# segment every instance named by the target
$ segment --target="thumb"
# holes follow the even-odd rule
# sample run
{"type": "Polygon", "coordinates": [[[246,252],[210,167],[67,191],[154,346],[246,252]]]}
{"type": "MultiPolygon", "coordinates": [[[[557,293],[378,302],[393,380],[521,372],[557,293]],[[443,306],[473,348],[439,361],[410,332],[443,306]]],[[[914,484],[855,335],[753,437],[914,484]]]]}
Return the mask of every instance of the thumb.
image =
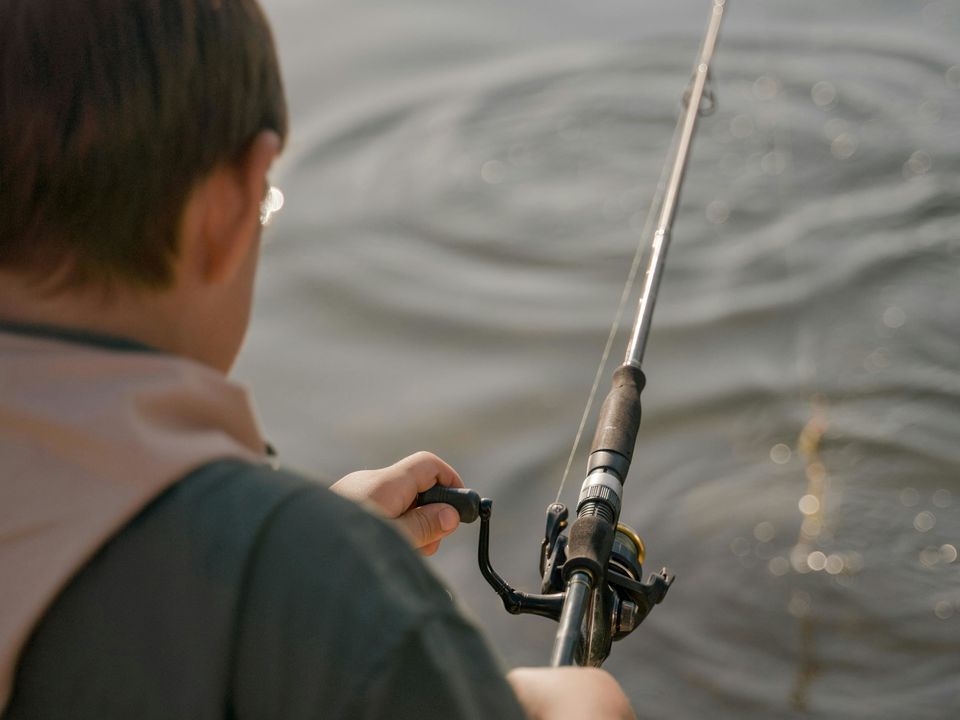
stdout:
{"type": "Polygon", "coordinates": [[[460,522],[458,512],[451,506],[446,504],[438,503],[413,508],[398,517],[395,521],[410,539],[412,544],[416,548],[422,548],[441,539],[456,529],[460,522]]]}

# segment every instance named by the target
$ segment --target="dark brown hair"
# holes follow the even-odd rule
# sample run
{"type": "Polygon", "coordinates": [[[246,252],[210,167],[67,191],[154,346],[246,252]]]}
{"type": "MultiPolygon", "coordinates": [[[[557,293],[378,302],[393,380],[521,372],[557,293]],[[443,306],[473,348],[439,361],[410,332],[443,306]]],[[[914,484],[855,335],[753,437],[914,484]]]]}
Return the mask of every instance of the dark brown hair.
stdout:
{"type": "Polygon", "coordinates": [[[157,289],[169,285],[184,204],[195,184],[218,165],[236,160],[260,130],[273,130],[285,138],[287,124],[286,105],[271,32],[257,0],[0,0],[0,269],[24,271],[39,279],[67,269],[67,283],[118,281],[157,289]]]}

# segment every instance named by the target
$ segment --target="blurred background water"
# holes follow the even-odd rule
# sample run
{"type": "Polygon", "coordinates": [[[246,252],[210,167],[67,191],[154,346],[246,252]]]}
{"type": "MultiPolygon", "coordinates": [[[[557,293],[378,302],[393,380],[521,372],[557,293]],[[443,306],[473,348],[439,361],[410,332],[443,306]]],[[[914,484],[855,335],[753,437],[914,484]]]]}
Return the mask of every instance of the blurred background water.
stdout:
{"type": "MultiPolygon", "coordinates": [[[[960,713],[960,148],[960,2],[735,0],[730,3],[714,67],[720,109],[699,126],[646,360],[645,414],[622,515],[648,542],[648,571],[667,564],[679,577],[667,599],[607,661],[643,717],[947,718],[960,713]]],[[[286,193],[286,206],[268,231],[253,327],[237,375],[253,386],[267,431],[288,464],[331,479],[357,468],[382,466],[418,449],[432,449],[457,467],[468,485],[495,500],[492,554],[499,571],[516,586],[534,591],[539,539],[650,202],[708,14],[709,2],[437,0],[264,0],[278,40],[293,116],[293,137],[273,179],[286,193]]],[[[555,625],[539,618],[508,616],[475,568],[476,527],[464,527],[431,562],[486,629],[507,664],[545,664],[555,625]]],[[[574,504],[584,465],[580,457],[561,499],[574,504]]]]}

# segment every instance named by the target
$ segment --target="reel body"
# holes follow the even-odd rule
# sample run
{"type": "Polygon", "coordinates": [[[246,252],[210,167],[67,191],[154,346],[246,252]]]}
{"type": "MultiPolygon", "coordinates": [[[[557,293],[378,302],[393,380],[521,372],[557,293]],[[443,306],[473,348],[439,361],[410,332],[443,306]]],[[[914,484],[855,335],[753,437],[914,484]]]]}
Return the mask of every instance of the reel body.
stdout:
{"type": "MultiPolygon", "coordinates": [[[[645,546],[638,534],[626,524],[618,523],[610,555],[602,581],[597,583],[590,594],[579,632],[575,662],[580,665],[600,666],[609,654],[613,640],[623,639],[639,626],[656,604],[663,600],[674,578],[664,567],[659,574],[651,573],[646,582],[642,581],[645,546]]],[[[542,581],[540,595],[516,591],[493,569],[489,554],[490,518],[492,511],[492,501],[484,498],[480,503],[479,515],[481,526],[478,550],[478,560],[482,575],[501,598],[507,611],[513,614],[529,613],[560,620],[566,595],[567,581],[564,574],[568,537],[565,533],[569,511],[564,505],[557,503],[548,505],[544,538],[541,543],[539,567],[542,581]]]]}

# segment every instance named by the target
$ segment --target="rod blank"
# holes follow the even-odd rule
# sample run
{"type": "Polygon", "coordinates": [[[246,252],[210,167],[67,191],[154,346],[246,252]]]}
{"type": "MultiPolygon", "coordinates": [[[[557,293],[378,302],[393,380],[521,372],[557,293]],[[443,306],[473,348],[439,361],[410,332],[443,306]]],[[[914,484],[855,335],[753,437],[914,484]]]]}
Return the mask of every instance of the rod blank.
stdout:
{"type": "Polygon", "coordinates": [[[624,364],[641,367],[649,334],[653,311],[658,293],[672,228],[698,117],[700,113],[709,73],[709,65],[715,50],[723,12],[726,0],[714,0],[712,13],[699,58],[694,73],[671,171],[663,199],[639,302],[637,315],[626,353],[624,364]]]}
{"type": "Polygon", "coordinates": [[[581,629],[588,601],[592,588],[592,581],[588,573],[580,571],[573,573],[567,583],[566,595],[560,619],[550,663],[553,667],[574,665],[576,660],[576,650],[581,641],[581,629]]]}

